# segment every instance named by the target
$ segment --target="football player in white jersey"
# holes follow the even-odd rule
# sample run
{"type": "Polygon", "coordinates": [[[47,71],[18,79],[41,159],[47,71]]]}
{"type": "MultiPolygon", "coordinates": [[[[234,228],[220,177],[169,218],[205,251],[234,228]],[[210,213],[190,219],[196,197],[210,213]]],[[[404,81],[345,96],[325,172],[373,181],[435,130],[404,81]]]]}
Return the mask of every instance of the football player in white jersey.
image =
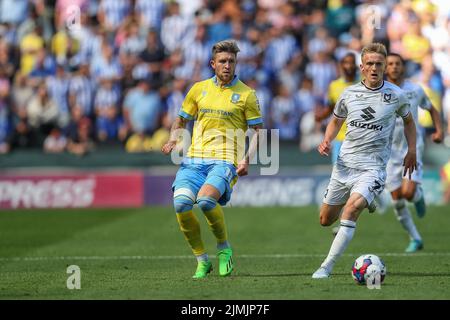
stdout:
{"type": "Polygon", "coordinates": [[[325,226],[331,226],[340,216],[340,228],[332,243],[329,253],[319,268],[313,275],[314,279],[328,278],[337,260],[345,250],[352,238],[355,230],[357,220],[361,212],[372,203],[376,195],[383,190],[386,177],[386,166],[390,156],[393,133],[395,127],[396,115],[400,116],[404,122],[404,131],[408,145],[408,150],[404,158],[404,175],[408,174],[410,178],[416,167],[416,127],[409,109],[409,104],[403,92],[398,86],[383,80],[387,54],[385,46],[379,43],[373,43],[364,47],[361,54],[362,62],[360,66],[362,81],[345,89],[336,103],[334,114],[327,127],[324,138],[318,148],[320,155],[329,155],[331,143],[345,120],[347,124],[347,132],[329,182],[320,211],[320,225],[325,226]]]}
{"type": "Polygon", "coordinates": [[[403,121],[399,118],[397,118],[394,134],[391,155],[388,163],[387,170],[386,189],[391,193],[395,213],[399,221],[410,236],[410,242],[405,251],[409,253],[415,252],[423,248],[423,241],[415,225],[405,201],[413,202],[415,206],[417,215],[421,218],[425,215],[426,210],[423,191],[421,186],[423,170],[422,155],[424,144],[423,132],[418,123],[418,107],[429,111],[436,130],[431,137],[434,142],[439,143],[443,141],[443,132],[442,125],[439,113],[432,105],[421,86],[410,81],[404,78],[405,68],[403,58],[399,55],[391,52],[387,57],[386,76],[387,80],[399,86],[404,92],[410,104],[410,110],[417,127],[416,133],[417,169],[412,175],[411,180],[402,178],[402,172],[403,158],[406,153],[407,147],[406,141],[403,132],[403,121]]]}

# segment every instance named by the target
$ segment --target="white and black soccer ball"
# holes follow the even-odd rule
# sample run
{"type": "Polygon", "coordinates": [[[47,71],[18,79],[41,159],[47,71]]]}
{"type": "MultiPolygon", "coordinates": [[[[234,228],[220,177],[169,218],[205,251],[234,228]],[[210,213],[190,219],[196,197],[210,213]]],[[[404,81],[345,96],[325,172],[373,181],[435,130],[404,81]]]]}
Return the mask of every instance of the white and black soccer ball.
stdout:
{"type": "Polygon", "coordinates": [[[378,272],[380,275],[380,284],[383,282],[386,274],[386,267],[382,259],[376,255],[372,254],[365,254],[357,258],[354,263],[352,269],[352,276],[355,281],[359,284],[366,285],[367,279],[371,276],[375,276],[378,272]]]}

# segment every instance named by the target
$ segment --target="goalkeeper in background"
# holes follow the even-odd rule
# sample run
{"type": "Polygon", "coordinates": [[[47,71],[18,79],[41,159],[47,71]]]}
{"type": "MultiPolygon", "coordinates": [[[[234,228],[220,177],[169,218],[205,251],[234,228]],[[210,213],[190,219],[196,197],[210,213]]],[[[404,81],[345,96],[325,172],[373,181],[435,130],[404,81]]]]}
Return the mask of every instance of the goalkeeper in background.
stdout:
{"type": "Polygon", "coordinates": [[[193,278],[205,278],[212,270],[212,264],[202,241],[199,222],[193,211],[194,203],[201,209],[211,230],[216,238],[217,244],[220,276],[229,276],[233,270],[232,248],[228,239],[222,206],[230,200],[233,186],[236,182],[238,176],[248,175],[249,161],[257,150],[257,133],[250,140],[247,154],[244,155],[245,147],[245,139],[236,138],[235,133],[245,133],[249,127],[257,131],[262,127],[262,119],[255,91],[239,80],[235,73],[239,48],[233,40],[225,40],[215,44],[212,49],[212,59],[210,63],[215,73],[214,77],[194,84],[185,98],[178,116],[172,126],[169,140],[162,148],[163,153],[168,154],[175,148],[180,136],[180,129],[184,129],[188,121],[195,120],[192,141],[187,156],[183,160],[172,186],[175,211],[179,226],[197,259],[197,268],[193,278]]]}

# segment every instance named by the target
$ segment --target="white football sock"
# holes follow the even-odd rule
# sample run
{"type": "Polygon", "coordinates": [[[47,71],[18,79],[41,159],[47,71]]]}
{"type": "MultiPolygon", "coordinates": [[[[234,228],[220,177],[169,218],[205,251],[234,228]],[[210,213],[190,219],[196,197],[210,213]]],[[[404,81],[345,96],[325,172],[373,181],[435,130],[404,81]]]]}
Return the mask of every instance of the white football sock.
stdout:
{"type": "Polygon", "coordinates": [[[411,215],[404,199],[399,199],[401,200],[393,200],[394,210],[398,220],[406,231],[407,231],[411,239],[417,240],[421,241],[422,239],[415,225],[411,215]]]}
{"type": "Polygon", "coordinates": [[[197,256],[196,257],[197,261],[200,262],[205,261],[209,261],[209,257],[207,253],[197,256]]]}
{"type": "Polygon", "coordinates": [[[355,232],[356,222],[348,220],[340,220],[340,227],[337,234],[334,239],[327,257],[324,261],[321,266],[325,268],[331,272],[332,269],[338,258],[340,257],[347,247],[355,232]]]}

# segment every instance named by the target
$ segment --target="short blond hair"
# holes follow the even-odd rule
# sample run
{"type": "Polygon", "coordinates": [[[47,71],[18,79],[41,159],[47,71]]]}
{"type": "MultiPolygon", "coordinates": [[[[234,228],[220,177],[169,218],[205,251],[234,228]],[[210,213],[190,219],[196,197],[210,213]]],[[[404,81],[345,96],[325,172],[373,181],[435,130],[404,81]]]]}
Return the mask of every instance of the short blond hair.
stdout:
{"type": "Polygon", "coordinates": [[[223,41],[217,42],[212,48],[212,58],[214,59],[216,54],[222,52],[227,52],[235,54],[237,57],[237,54],[240,50],[235,40],[223,40],[223,41]]]}
{"type": "Polygon", "coordinates": [[[381,43],[371,43],[363,47],[361,54],[361,60],[363,60],[363,57],[368,53],[377,53],[383,55],[386,59],[387,55],[387,51],[385,46],[381,43]]]}

